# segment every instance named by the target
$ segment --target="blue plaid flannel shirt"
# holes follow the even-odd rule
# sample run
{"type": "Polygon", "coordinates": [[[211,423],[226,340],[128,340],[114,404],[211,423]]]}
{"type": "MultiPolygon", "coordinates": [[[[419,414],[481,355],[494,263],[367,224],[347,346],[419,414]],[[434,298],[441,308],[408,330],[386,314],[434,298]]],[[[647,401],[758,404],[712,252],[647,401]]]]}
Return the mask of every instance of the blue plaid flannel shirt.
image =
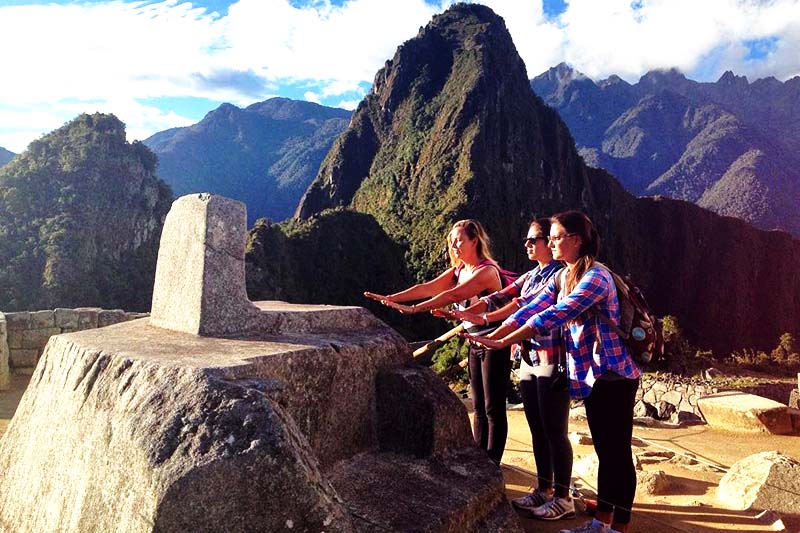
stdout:
{"type": "Polygon", "coordinates": [[[641,371],[629,355],[620,337],[593,313],[583,312],[592,307],[611,318],[615,323],[619,323],[619,305],[616,290],[610,272],[596,265],[587,271],[573,290],[562,299],[558,300],[555,278],[551,278],[546,288],[542,291],[528,304],[509,317],[503,324],[519,327],[526,325],[538,333],[561,327],[567,355],[567,363],[570,380],[570,393],[573,398],[584,398],[589,395],[595,382],[602,374],[611,371],[627,378],[636,379],[641,376],[641,371]]]}
{"type": "MultiPolygon", "coordinates": [[[[500,290],[481,298],[487,305],[487,312],[491,312],[504,306],[516,298],[520,307],[529,303],[535,296],[542,286],[548,282],[564,265],[558,261],[552,261],[542,269],[537,263],[535,268],[519,277],[515,282],[500,290]]],[[[533,365],[539,364],[542,357],[554,362],[561,351],[562,346],[560,327],[537,335],[531,340],[532,348],[528,351],[533,365]]],[[[519,344],[515,344],[512,348],[511,354],[516,358],[522,348],[519,344]]]]}

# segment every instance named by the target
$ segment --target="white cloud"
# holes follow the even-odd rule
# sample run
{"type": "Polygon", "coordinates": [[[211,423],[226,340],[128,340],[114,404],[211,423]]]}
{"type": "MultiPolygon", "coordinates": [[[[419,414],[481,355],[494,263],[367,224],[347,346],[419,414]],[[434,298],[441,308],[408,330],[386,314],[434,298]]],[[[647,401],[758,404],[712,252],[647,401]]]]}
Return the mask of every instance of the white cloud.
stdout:
{"type": "MultiPolygon", "coordinates": [[[[676,67],[687,73],[704,66],[705,62],[724,60],[713,74],[728,70],[741,74],[753,71],[754,63],[746,60],[747,48],[742,44],[748,41],[772,36],[785,41],[796,42],[800,17],[800,3],[796,0],[778,0],[766,3],[748,0],[644,0],[635,3],[628,0],[571,0],[559,19],[565,40],[564,51],[566,61],[596,80],[614,73],[635,82],[641,75],[652,69],[676,67]]],[[[784,54],[782,58],[797,65],[796,51],[793,59],[784,54]]]]}
{"type": "MultiPolygon", "coordinates": [[[[1,112],[0,145],[19,152],[28,141],[73,119],[77,109],[90,112],[101,109],[114,113],[127,123],[131,139],[145,137],[161,129],[189,123],[191,119],[141,103],[153,98],[198,97],[245,106],[281,92],[287,84],[309,92],[314,101],[352,103],[400,44],[409,39],[436,14],[452,4],[454,0],[440,0],[436,6],[421,0],[347,0],[336,6],[328,0],[309,0],[304,7],[288,0],[240,0],[231,4],[225,16],[192,6],[191,1],[165,0],[154,3],[125,0],[112,1],[0,7],[0,50],[4,50],[4,76],[0,88],[0,105],[16,112],[1,112]],[[85,109],[90,101],[97,109],[85,109]]],[[[564,60],[595,79],[617,74],[633,82],[650,69],[676,67],[688,74],[701,72],[711,80],[727,69],[754,78],[773,75],[782,80],[800,74],[800,0],[601,0],[568,0],[566,12],[554,20],[544,15],[541,2],[533,0],[483,0],[504,18],[531,77],[564,60]],[[763,59],[751,59],[746,41],[775,38],[775,45],[763,59]]]]}
{"type": "Polygon", "coordinates": [[[354,110],[362,100],[340,100],[336,105],[336,107],[348,110],[354,110]]]}
{"type": "Polygon", "coordinates": [[[304,93],[304,98],[306,101],[313,102],[318,104],[321,102],[320,95],[316,93],[311,91],[308,91],[304,93]]]}

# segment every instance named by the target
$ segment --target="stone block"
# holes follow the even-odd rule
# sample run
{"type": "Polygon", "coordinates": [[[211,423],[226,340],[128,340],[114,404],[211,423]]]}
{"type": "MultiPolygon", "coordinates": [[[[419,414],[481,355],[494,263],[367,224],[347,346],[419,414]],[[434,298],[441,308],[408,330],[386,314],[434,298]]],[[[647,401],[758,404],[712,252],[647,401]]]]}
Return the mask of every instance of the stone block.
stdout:
{"type": "Polygon", "coordinates": [[[24,330],[30,328],[30,312],[24,311],[26,312],[21,312],[5,313],[7,326],[7,330],[24,330]]]}
{"type": "Polygon", "coordinates": [[[78,313],[78,329],[80,330],[93,329],[98,327],[98,315],[102,308],[84,307],[75,309],[78,313]]]}
{"type": "Polygon", "coordinates": [[[791,418],[787,410],[787,406],[773,400],[750,394],[733,391],[728,391],[703,397],[698,400],[698,407],[703,417],[710,426],[726,430],[756,433],[789,434],[793,432],[791,418]]]}
{"type": "Polygon", "coordinates": [[[22,368],[27,367],[31,368],[36,366],[40,352],[34,349],[9,349],[9,366],[13,368],[22,368]]]}
{"type": "Polygon", "coordinates": [[[31,329],[42,329],[55,327],[55,319],[53,310],[43,310],[41,311],[35,311],[30,313],[30,323],[31,329]]]}
{"type": "Polygon", "coordinates": [[[683,396],[680,391],[676,390],[672,390],[664,393],[661,397],[660,401],[669,403],[677,407],[680,405],[683,399],[683,396]]]}
{"type": "Polygon", "coordinates": [[[103,327],[115,324],[126,321],[126,315],[124,311],[119,309],[113,310],[102,310],[98,312],[97,319],[98,320],[97,327],[103,327]]]}
{"type": "Polygon", "coordinates": [[[0,311],[0,335],[6,335],[7,333],[7,325],[4,314],[0,311]]]}
{"type": "Polygon", "coordinates": [[[61,333],[61,328],[51,327],[50,328],[38,329],[31,329],[22,332],[22,349],[33,349],[41,351],[44,348],[51,336],[56,335],[61,333]]]}
{"type": "Polygon", "coordinates": [[[54,310],[55,326],[67,330],[77,330],[79,322],[79,312],[73,309],[58,308],[54,310]]]}
{"type": "Polygon", "coordinates": [[[657,395],[656,397],[656,392],[652,389],[651,389],[644,394],[642,398],[643,401],[649,404],[654,405],[658,402],[657,395]]]}
{"type": "Polygon", "coordinates": [[[218,196],[205,193],[182,196],[174,201],[165,221],[161,237],[154,285],[150,323],[158,327],[207,336],[219,336],[239,333],[247,330],[260,312],[247,298],[245,286],[245,266],[244,261],[246,230],[246,210],[243,203],[218,196]]]}
{"type": "MultiPolygon", "coordinates": [[[[7,342],[7,334],[4,328],[0,334],[0,391],[9,389],[10,386],[9,348],[7,342]]],[[[5,325],[5,319],[3,313],[0,311],[0,324],[5,325]]]]}
{"type": "Polygon", "coordinates": [[[22,344],[23,330],[9,330],[7,333],[7,342],[10,349],[21,349],[23,348],[22,344]]]}
{"type": "Polygon", "coordinates": [[[800,390],[796,389],[792,389],[790,392],[790,398],[789,396],[788,407],[796,409],[800,409],[800,390]]]}
{"type": "Polygon", "coordinates": [[[800,461],[775,451],[767,451],[748,456],[734,463],[720,481],[717,492],[718,499],[729,509],[742,510],[770,510],[782,513],[796,513],[800,506],[800,461]]]}
{"type": "Polygon", "coordinates": [[[637,472],[637,486],[636,491],[638,494],[659,495],[669,494],[672,487],[672,483],[667,475],[661,470],[641,470],[637,472]]]}

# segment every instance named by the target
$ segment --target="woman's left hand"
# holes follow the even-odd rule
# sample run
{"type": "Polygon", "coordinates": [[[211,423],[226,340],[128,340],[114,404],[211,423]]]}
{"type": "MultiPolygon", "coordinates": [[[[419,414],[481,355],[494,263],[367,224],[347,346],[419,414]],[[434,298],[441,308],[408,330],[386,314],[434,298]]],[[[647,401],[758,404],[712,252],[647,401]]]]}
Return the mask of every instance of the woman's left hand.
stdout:
{"type": "Polygon", "coordinates": [[[419,312],[419,310],[414,308],[416,307],[393,302],[389,301],[382,302],[388,307],[396,310],[404,314],[413,314],[419,312]]]}
{"type": "Polygon", "coordinates": [[[484,336],[478,336],[472,335],[468,333],[459,333],[459,336],[465,339],[470,342],[488,349],[494,350],[506,347],[502,340],[498,340],[489,338],[484,336]]]}

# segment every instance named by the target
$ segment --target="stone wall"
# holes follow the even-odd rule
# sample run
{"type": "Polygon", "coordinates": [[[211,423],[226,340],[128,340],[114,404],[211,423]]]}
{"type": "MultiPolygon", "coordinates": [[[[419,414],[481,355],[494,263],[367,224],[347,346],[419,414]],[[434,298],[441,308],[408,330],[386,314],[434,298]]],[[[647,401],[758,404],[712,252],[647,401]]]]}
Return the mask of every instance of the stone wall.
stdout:
{"type": "MultiPolygon", "coordinates": [[[[674,423],[705,421],[698,406],[698,399],[704,396],[730,390],[735,390],[771,399],[778,402],[792,406],[792,394],[797,395],[795,385],[791,383],[755,381],[748,383],[734,377],[719,377],[707,380],[696,377],[686,377],[656,373],[644,375],[636,397],[634,416],[639,417],[647,416],[661,420],[667,420],[674,423]]],[[[798,384],[800,387],[800,374],[798,374],[798,384]]]]}
{"type": "Polygon", "coordinates": [[[0,391],[9,389],[10,383],[9,354],[7,340],[7,324],[4,313],[0,312],[0,391]]]}
{"type": "Polygon", "coordinates": [[[147,316],[146,313],[126,312],[118,309],[106,310],[99,308],[84,307],[75,309],[60,308],[53,310],[30,311],[6,313],[0,313],[0,389],[3,384],[4,362],[6,381],[9,373],[30,373],[35,367],[49,338],[53,335],[101,327],[147,316]]]}
{"type": "Polygon", "coordinates": [[[707,381],[699,382],[689,379],[667,374],[647,374],[642,377],[641,385],[637,392],[634,416],[640,417],[647,416],[676,423],[681,422],[704,421],[698,406],[697,401],[700,397],[718,392],[719,388],[712,383],[707,381]]]}

